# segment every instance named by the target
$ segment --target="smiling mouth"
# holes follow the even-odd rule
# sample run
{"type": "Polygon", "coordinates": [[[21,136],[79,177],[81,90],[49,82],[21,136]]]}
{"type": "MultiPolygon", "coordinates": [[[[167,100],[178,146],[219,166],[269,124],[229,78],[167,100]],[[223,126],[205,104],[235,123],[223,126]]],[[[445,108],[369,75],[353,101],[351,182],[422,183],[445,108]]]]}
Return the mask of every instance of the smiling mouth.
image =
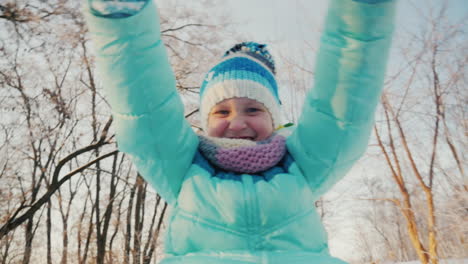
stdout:
{"type": "Polygon", "coordinates": [[[250,140],[254,140],[254,138],[252,137],[230,137],[233,139],[243,139],[250,140]]]}

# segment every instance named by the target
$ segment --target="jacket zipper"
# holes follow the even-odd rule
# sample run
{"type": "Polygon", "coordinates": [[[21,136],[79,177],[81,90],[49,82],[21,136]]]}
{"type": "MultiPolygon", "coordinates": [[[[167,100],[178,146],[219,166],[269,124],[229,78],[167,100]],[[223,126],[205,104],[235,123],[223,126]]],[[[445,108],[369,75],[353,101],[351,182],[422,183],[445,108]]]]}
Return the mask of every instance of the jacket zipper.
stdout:
{"type": "Polygon", "coordinates": [[[259,230],[259,213],[258,196],[255,190],[255,186],[253,180],[253,176],[246,174],[242,174],[245,191],[246,211],[246,218],[248,237],[248,248],[253,250],[257,249],[257,247],[260,241],[259,230]]]}

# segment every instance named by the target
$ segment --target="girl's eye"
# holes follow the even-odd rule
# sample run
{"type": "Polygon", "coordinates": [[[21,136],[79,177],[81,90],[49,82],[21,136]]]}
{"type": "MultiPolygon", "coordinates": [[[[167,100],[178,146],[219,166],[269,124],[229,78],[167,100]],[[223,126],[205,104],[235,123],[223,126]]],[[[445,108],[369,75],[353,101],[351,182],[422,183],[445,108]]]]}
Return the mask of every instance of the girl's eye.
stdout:
{"type": "Polygon", "coordinates": [[[227,110],[218,110],[213,113],[216,115],[222,115],[222,116],[230,114],[229,113],[229,111],[227,110]]]}
{"type": "Polygon", "coordinates": [[[248,113],[255,113],[261,111],[260,109],[251,107],[252,108],[247,108],[246,111],[248,113]]]}

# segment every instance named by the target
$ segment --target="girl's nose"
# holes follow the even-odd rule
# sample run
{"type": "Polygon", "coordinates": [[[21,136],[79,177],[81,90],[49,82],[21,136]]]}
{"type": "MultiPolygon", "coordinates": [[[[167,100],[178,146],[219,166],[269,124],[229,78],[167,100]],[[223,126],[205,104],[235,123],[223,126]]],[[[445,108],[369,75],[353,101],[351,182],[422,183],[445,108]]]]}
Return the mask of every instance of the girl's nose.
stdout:
{"type": "Polygon", "coordinates": [[[240,115],[234,115],[229,121],[229,129],[233,131],[238,131],[243,129],[247,127],[244,117],[243,117],[240,115]]]}

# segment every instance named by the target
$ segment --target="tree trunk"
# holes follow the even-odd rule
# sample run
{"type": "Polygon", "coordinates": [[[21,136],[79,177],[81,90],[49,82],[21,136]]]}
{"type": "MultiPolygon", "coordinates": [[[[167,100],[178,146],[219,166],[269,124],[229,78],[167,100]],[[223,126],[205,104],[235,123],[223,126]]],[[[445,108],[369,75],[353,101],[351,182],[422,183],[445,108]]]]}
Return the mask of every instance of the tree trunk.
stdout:
{"type": "Polygon", "coordinates": [[[29,264],[30,262],[32,251],[33,231],[33,217],[31,217],[27,222],[25,229],[25,242],[24,253],[23,257],[22,264],[29,264]]]}
{"type": "Polygon", "coordinates": [[[413,211],[411,203],[409,201],[409,193],[403,194],[404,198],[403,207],[399,209],[401,209],[404,216],[407,222],[407,228],[410,240],[421,262],[421,264],[428,264],[429,258],[427,252],[419,238],[419,232],[417,226],[416,218],[413,211]]]}
{"type": "Polygon", "coordinates": [[[135,183],[132,188],[130,192],[130,194],[127,212],[126,219],[126,230],[125,237],[124,260],[124,264],[129,264],[130,262],[130,254],[131,248],[130,243],[131,245],[132,229],[132,219],[133,203],[138,183],[138,178],[137,178],[135,183]]]}
{"type": "Polygon", "coordinates": [[[47,205],[47,216],[46,220],[47,236],[47,262],[48,264],[52,264],[51,242],[51,202],[49,201],[47,205]]]}
{"type": "Polygon", "coordinates": [[[136,201],[134,213],[135,213],[135,224],[134,222],[135,228],[134,234],[133,263],[136,264],[141,264],[141,255],[142,247],[141,249],[142,241],[142,233],[144,212],[144,208],[145,204],[144,205],[145,193],[145,184],[143,179],[139,174],[137,177],[137,185],[138,183],[137,190],[136,201]]]}
{"type": "Polygon", "coordinates": [[[436,221],[434,204],[432,192],[430,192],[427,197],[428,219],[427,218],[428,225],[428,229],[429,237],[428,235],[429,245],[429,253],[431,261],[432,264],[438,264],[438,244],[436,230],[436,221]]]}
{"type": "Polygon", "coordinates": [[[67,264],[68,256],[68,226],[67,221],[65,221],[63,222],[63,226],[62,243],[63,243],[62,254],[61,264],[67,264]]]}

